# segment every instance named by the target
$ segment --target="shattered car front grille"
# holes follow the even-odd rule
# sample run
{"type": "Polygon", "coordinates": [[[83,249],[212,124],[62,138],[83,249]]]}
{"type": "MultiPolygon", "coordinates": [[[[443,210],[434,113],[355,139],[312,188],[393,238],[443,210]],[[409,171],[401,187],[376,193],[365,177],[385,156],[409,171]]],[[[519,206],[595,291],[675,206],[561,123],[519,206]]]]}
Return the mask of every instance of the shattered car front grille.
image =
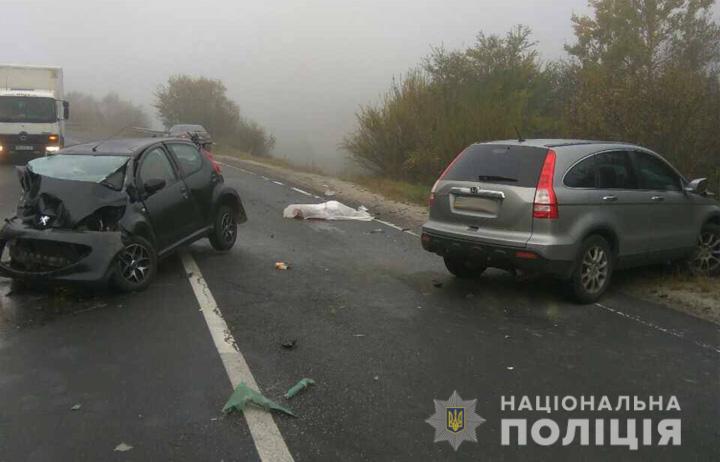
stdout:
{"type": "Polygon", "coordinates": [[[18,239],[9,243],[9,253],[14,266],[21,268],[28,271],[50,271],[67,267],[79,261],[91,253],[91,248],[84,245],[60,242],[39,240],[35,239],[18,239]]]}

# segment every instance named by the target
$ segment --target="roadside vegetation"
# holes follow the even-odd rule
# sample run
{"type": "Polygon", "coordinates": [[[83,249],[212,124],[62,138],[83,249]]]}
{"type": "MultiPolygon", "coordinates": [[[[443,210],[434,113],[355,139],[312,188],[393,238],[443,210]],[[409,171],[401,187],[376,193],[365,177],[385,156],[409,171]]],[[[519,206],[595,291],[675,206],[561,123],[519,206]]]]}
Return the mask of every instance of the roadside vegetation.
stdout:
{"type": "Polygon", "coordinates": [[[176,75],[169,78],[166,84],[160,86],[156,92],[154,105],[163,124],[168,128],[172,125],[186,123],[203,125],[219,144],[243,151],[255,156],[268,157],[275,143],[275,138],[256,122],[242,116],[238,104],[227,97],[225,85],[221,81],[201,77],[195,78],[185,75],[176,75]]]}
{"type": "Polygon", "coordinates": [[[457,153],[473,142],[522,137],[607,139],[628,141],[646,146],[663,154],[688,177],[710,177],[712,188],[720,192],[720,27],[710,14],[713,0],[589,0],[593,15],[571,17],[576,42],[566,46],[567,58],[553,63],[541,60],[529,29],[519,25],[503,36],[479,34],[475,44],[463,50],[433,49],[421,64],[393,82],[380,103],[363,107],[357,114],[358,128],[341,143],[354,159],[376,177],[430,185],[457,153]]]}
{"type": "Polygon", "coordinates": [[[91,95],[75,91],[67,93],[66,98],[71,104],[71,116],[68,127],[74,131],[80,131],[90,133],[100,138],[112,136],[128,127],[147,127],[149,119],[141,107],[123,99],[117,94],[112,92],[101,98],[97,98],[91,95]]]}

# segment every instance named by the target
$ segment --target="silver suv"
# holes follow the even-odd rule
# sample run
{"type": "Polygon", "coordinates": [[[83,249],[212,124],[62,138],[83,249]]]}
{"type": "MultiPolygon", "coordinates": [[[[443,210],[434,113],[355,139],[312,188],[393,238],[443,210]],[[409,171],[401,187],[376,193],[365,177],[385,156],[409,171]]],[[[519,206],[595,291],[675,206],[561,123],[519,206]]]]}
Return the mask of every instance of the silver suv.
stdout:
{"type": "Polygon", "coordinates": [[[693,271],[711,275],[720,274],[720,205],[706,189],[708,183],[703,179],[688,181],[659,155],[645,148],[630,144],[572,140],[514,140],[470,145],[448,166],[431,190],[429,220],[423,227],[422,244],[425,249],[442,256],[449,271],[459,277],[475,277],[489,267],[547,273],[570,281],[576,299],[583,304],[596,301],[608,287],[614,269],[674,260],[688,260],[693,271]]]}

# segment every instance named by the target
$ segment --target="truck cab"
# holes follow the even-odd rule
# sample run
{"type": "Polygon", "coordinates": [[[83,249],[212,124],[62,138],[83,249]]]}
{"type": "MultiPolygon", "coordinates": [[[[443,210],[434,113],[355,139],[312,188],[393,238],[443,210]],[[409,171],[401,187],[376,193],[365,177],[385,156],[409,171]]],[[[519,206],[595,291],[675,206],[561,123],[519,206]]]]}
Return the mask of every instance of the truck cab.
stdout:
{"type": "Polygon", "coordinates": [[[69,105],[63,98],[63,76],[62,69],[58,67],[40,66],[0,65],[0,161],[6,162],[25,163],[29,160],[56,152],[64,146],[65,136],[65,121],[69,116],[69,105]]]}

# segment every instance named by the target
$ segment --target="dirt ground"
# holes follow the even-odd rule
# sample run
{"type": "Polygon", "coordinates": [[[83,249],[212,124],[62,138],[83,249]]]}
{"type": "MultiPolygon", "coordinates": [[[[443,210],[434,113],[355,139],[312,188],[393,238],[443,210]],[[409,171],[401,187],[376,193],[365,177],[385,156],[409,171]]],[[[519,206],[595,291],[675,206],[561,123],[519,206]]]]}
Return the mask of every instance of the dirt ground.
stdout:
{"type": "MultiPolygon", "coordinates": [[[[709,321],[720,325],[720,278],[710,278],[694,277],[686,273],[680,268],[668,266],[660,266],[626,271],[616,274],[615,283],[622,291],[643,299],[649,300],[709,321]]],[[[317,173],[300,171],[286,166],[268,164],[255,160],[221,155],[216,157],[221,161],[228,162],[269,177],[285,180],[329,200],[340,200],[354,206],[365,205],[376,218],[416,231],[427,218],[427,208],[413,204],[400,202],[388,199],[356,184],[317,173]]]]}

